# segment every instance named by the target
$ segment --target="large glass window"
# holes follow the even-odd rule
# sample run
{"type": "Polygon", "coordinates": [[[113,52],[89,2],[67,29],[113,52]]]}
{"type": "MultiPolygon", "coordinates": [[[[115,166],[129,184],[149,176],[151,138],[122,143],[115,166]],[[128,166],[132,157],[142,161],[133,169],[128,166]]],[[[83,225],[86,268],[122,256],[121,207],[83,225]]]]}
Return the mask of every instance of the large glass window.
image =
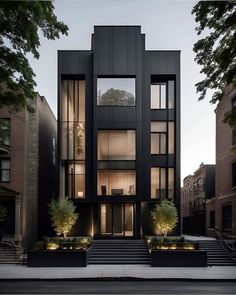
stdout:
{"type": "Polygon", "coordinates": [[[151,198],[155,198],[162,199],[166,198],[170,199],[174,199],[174,168],[170,168],[152,167],[151,170],[151,198]]]}
{"type": "Polygon", "coordinates": [[[109,195],[135,195],[136,193],[136,174],[135,170],[98,170],[97,175],[97,194],[102,196],[109,195]]]}
{"type": "Polygon", "coordinates": [[[0,159],[0,182],[10,182],[10,159],[0,159]]]}
{"type": "Polygon", "coordinates": [[[159,198],[161,199],[166,198],[166,168],[153,167],[152,169],[151,167],[151,198],[159,198]]]}
{"type": "Polygon", "coordinates": [[[111,160],[135,160],[136,154],[135,134],[135,130],[101,130],[99,131],[98,132],[98,154],[97,156],[98,160],[108,161],[111,160]]]}
{"type": "Polygon", "coordinates": [[[61,143],[62,151],[62,159],[69,160],[85,160],[85,80],[62,80],[62,97],[61,101],[62,137],[62,145],[61,143]]]}
{"type": "Polygon", "coordinates": [[[151,154],[166,154],[167,152],[170,154],[174,154],[174,122],[164,122],[158,121],[160,122],[151,122],[151,154]],[[167,133],[168,135],[168,152],[167,149],[167,133]]]}
{"type": "Polygon", "coordinates": [[[9,146],[10,144],[10,119],[8,119],[0,118],[0,145],[2,145],[9,146]]]}
{"type": "Polygon", "coordinates": [[[151,93],[151,109],[174,109],[175,105],[175,82],[171,80],[166,83],[167,82],[157,83],[153,83],[152,82],[150,91],[151,93]]]}
{"type": "Polygon", "coordinates": [[[68,193],[70,198],[84,198],[85,196],[85,163],[82,161],[77,162],[69,163],[68,168],[68,193]]]}
{"type": "Polygon", "coordinates": [[[97,81],[97,105],[100,106],[135,106],[135,78],[98,78],[97,81]]]}

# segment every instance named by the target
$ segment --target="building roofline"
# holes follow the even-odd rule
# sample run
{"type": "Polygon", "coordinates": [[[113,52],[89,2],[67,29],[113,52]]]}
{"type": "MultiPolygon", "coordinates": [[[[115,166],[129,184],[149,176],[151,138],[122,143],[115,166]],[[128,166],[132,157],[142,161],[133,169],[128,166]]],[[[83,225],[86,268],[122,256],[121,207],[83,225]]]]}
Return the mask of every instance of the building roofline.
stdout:
{"type": "Polygon", "coordinates": [[[78,49],[72,50],[67,49],[63,50],[57,50],[57,52],[92,52],[92,50],[76,50],[78,49]]]}
{"type": "Polygon", "coordinates": [[[181,52],[181,50],[145,50],[145,52],[181,52]]]}

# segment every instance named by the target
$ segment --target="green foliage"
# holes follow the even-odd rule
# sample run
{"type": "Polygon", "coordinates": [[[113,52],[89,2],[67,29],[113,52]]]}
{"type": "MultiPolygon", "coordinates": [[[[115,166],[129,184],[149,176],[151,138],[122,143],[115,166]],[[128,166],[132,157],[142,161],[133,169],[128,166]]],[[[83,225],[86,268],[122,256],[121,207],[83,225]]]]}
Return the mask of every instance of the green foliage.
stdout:
{"type": "MultiPolygon", "coordinates": [[[[202,67],[201,72],[205,75],[204,79],[196,84],[197,91],[200,95],[199,100],[204,99],[209,88],[214,91],[211,101],[211,103],[215,103],[221,100],[224,94],[224,91],[227,86],[231,84],[236,86],[236,7],[236,1],[199,1],[193,8],[192,12],[195,16],[195,20],[198,24],[196,30],[199,36],[203,32],[206,36],[195,43],[193,49],[196,54],[195,61],[202,67]]],[[[235,125],[236,117],[236,111],[227,114],[226,121],[232,125],[235,125]]]]}
{"type": "Polygon", "coordinates": [[[76,209],[72,201],[71,201],[66,198],[61,198],[57,200],[52,200],[50,204],[49,205],[49,213],[51,217],[52,225],[57,235],[62,235],[65,239],[68,233],[71,229],[74,224],[75,224],[78,217],[78,213],[75,213],[75,209],[76,209]]]}
{"type": "Polygon", "coordinates": [[[7,216],[7,209],[4,207],[0,205],[0,222],[6,221],[5,220],[7,216]]]}
{"type": "Polygon", "coordinates": [[[26,54],[31,53],[35,58],[39,59],[39,48],[40,44],[39,37],[39,30],[41,30],[45,38],[52,40],[59,38],[61,33],[67,35],[68,27],[62,22],[58,21],[54,13],[54,7],[51,1],[0,1],[0,107],[7,106],[14,111],[18,111],[27,107],[28,110],[32,111],[29,99],[32,99],[34,95],[34,87],[36,84],[34,80],[35,75],[26,58],[26,54]]]}
{"type": "Polygon", "coordinates": [[[164,237],[166,237],[168,232],[172,231],[175,227],[178,221],[178,217],[177,210],[173,202],[168,200],[164,200],[159,203],[161,204],[157,204],[156,207],[151,213],[153,220],[159,230],[163,233],[164,237]]]}
{"type": "Polygon", "coordinates": [[[124,90],[109,88],[106,92],[101,95],[101,93],[99,93],[98,98],[99,105],[104,105],[113,106],[111,105],[118,106],[131,106],[135,105],[134,97],[133,94],[128,92],[124,90]]]}

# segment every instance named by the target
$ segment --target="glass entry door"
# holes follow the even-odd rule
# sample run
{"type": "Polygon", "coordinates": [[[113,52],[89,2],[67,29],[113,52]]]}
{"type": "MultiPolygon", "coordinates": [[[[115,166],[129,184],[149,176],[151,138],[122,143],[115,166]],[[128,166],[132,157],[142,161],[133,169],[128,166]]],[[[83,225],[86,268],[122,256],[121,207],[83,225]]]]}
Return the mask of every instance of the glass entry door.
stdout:
{"type": "Polygon", "coordinates": [[[134,218],[134,207],[133,203],[102,203],[100,209],[100,231],[102,235],[123,236],[133,236],[134,218]]]}

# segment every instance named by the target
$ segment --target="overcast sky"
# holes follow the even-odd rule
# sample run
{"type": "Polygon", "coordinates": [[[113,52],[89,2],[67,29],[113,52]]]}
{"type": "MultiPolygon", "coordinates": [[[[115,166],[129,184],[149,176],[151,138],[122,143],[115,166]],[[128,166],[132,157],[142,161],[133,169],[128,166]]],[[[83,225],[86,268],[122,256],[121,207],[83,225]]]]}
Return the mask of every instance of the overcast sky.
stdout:
{"type": "Polygon", "coordinates": [[[54,1],[55,12],[59,19],[65,22],[69,28],[69,37],[60,37],[60,40],[50,41],[42,38],[40,50],[40,60],[34,60],[30,57],[30,62],[36,75],[37,86],[36,90],[47,99],[56,116],[57,110],[57,50],[70,49],[91,49],[91,37],[94,25],[141,25],[142,33],[146,34],[146,50],[181,50],[181,136],[182,140],[181,153],[181,178],[193,173],[199,167],[200,163],[210,164],[215,163],[215,106],[210,105],[209,100],[198,102],[194,85],[201,79],[200,72],[200,68],[194,61],[194,54],[192,50],[193,45],[198,38],[194,29],[196,25],[192,16],[191,11],[196,1],[175,1],[143,0],[84,0],[70,1],[54,1]]]}

